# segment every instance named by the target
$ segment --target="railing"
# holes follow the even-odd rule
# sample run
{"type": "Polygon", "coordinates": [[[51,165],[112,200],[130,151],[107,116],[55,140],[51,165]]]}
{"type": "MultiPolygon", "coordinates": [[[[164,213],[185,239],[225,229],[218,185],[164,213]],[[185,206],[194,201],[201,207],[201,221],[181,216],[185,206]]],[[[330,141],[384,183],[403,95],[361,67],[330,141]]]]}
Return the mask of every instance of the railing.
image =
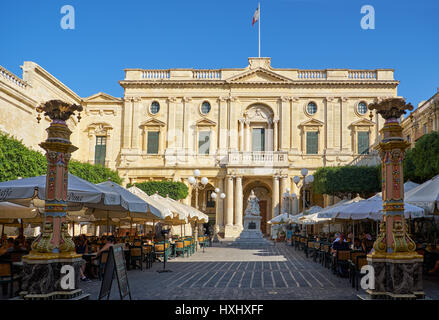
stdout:
{"type": "Polygon", "coordinates": [[[142,71],[142,78],[145,79],[169,79],[170,77],[170,71],[168,70],[146,70],[142,71]]]}
{"type": "Polygon", "coordinates": [[[210,79],[217,80],[221,79],[221,71],[219,70],[194,70],[193,73],[193,78],[196,79],[210,79]]]}
{"type": "Polygon", "coordinates": [[[19,87],[24,89],[27,87],[27,83],[18,77],[1,66],[0,67],[0,77],[1,77],[15,85],[19,87]]]}
{"type": "Polygon", "coordinates": [[[326,79],[327,77],[326,71],[316,70],[299,70],[298,73],[298,79],[313,80],[315,80],[326,79]]]}
{"type": "Polygon", "coordinates": [[[288,152],[279,151],[275,152],[271,151],[259,151],[255,152],[230,152],[228,158],[228,164],[246,165],[250,166],[265,165],[270,165],[277,164],[288,163],[288,152]]]}
{"type": "Polygon", "coordinates": [[[349,71],[348,74],[348,78],[352,80],[360,80],[367,79],[365,80],[375,79],[373,80],[377,79],[377,76],[376,71],[372,71],[365,70],[361,71],[349,71]]]}

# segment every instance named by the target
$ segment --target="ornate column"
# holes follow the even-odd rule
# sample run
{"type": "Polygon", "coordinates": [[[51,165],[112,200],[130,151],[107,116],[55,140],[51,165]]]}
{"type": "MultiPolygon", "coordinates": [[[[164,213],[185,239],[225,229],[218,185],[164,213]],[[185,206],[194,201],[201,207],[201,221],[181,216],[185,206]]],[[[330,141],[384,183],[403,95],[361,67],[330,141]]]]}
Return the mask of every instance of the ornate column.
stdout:
{"type": "Polygon", "coordinates": [[[273,218],[279,214],[279,176],[274,174],[273,179],[272,198],[272,218],[273,218]]]}
{"type": "Polygon", "coordinates": [[[226,190],[227,198],[226,196],[225,226],[225,237],[229,237],[233,236],[233,222],[234,212],[233,208],[234,202],[234,195],[233,178],[235,178],[231,175],[227,175],[226,180],[227,186],[226,190]]]}
{"type": "Polygon", "coordinates": [[[416,245],[409,235],[406,221],[404,217],[404,198],[403,161],[406,148],[410,145],[402,136],[402,128],[399,123],[399,118],[408,110],[413,110],[413,106],[402,98],[389,98],[369,105],[369,110],[375,110],[386,120],[381,131],[383,139],[376,149],[379,151],[382,162],[382,187],[383,209],[384,216],[380,226],[380,232],[374,244],[374,252],[367,256],[369,264],[373,267],[375,276],[375,288],[366,291],[374,298],[401,299],[413,299],[424,296],[422,282],[422,265],[423,257],[415,252],[416,245]]]}
{"type": "MultiPolygon", "coordinates": [[[[51,100],[36,108],[38,113],[44,112],[44,116],[49,116],[52,121],[47,129],[48,135],[47,140],[39,145],[46,151],[47,166],[46,183],[45,218],[43,231],[32,244],[30,254],[23,257],[24,268],[23,287],[23,299],[30,299],[29,295],[33,295],[37,299],[50,299],[50,295],[56,292],[58,296],[63,296],[68,299],[82,294],[82,290],[78,289],[79,279],[79,270],[81,266],[82,259],[80,254],[76,254],[74,242],[68,232],[68,224],[66,220],[68,177],[68,166],[71,153],[79,149],[71,144],[70,137],[71,133],[66,122],[75,111],[83,111],[82,106],[69,104],[58,100],[51,100]],[[65,265],[70,265],[74,271],[74,290],[65,289],[61,288],[61,268],[65,265]]],[[[38,115],[38,122],[42,118],[38,115]]]]}
{"type": "Polygon", "coordinates": [[[234,221],[235,226],[240,230],[238,231],[242,230],[243,226],[243,198],[242,181],[242,177],[237,175],[236,179],[235,198],[235,217],[234,221]]]}

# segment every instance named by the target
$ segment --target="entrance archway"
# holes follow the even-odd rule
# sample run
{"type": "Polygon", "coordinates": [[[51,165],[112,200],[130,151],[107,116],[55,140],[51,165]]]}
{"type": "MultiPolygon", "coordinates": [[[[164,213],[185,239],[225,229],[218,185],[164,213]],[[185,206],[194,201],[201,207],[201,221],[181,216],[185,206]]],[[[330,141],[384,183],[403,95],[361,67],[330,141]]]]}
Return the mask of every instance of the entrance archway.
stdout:
{"type": "Polygon", "coordinates": [[[267,221],[270,220],[271,214],[271,190],[268,185],[261,181],[253,181],[248,183],[248,184],[244,186],[243,197],[243,216],[247,205],[247,201],[252,189],[259,200],[260,211],[262,219],[261,220],[261,230],[264,235],[269,235],[270,232],[267,226],[267,221]]]}

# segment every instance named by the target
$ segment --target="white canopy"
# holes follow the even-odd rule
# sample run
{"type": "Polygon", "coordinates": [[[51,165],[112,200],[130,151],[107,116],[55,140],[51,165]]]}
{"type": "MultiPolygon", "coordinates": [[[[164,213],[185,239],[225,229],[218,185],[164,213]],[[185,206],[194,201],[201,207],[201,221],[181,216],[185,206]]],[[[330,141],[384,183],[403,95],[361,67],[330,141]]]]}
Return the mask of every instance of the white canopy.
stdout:
{"type": "Polygon", "coordinates": [[[24,218],[33,218],[37,217],[39,213],[37,209],[35,208],[31,208],[16,204],[9,202],[0,202],[0,219],[15,219],[19,218],[23,219],[24,218]]]}
{"type": "Polygon", "coordinates": [[[310,209],[306,210],[305,211],[305,215],[303,212],[297,215],[290,215],[289,219],[288,217],[288,222],[295,223],[300,223],[300,218],[304,217],[305,216],[319,212],[323,210],[323,208],[319,206],[312,206],[310,209]]]}
{"type": "Polygon", "coordinates": [[[88,206],[93,209],[88,211],[89,214],[93,214],[97,218],[109,217],[111,211],[111,217],[118,218],[124,218],[129,214],[130,218],[145,219],[162,219],[162,217],[159,209],[147,203],[143,200],[126,189],[111,181],[107,181],[95,185],[106,193],[114,193],[120,196],[120,206],[115,206],[95,205],[93,204],[88,206]]]}
{"type": "MultiPolygon", "coordinates": [[[[377,194],[369,199],[346,203],[328,210],[321,212],[316,216],[319,218],[327,218],[338,219],[357,220],[367,219],[378,220],[382,220],[383,213],[382,208],[382,201],[381,196],[377,194]]],[[[405,203],[405,209],[404,214],[405,218],[418,218],[424,216],[424,209],[405,203]]]]}
{"type": "Polygon", "coordinates": [[[343,207],[362,200],[364,199],[360,197],[355,197],[357,198],[351,199],[349,200],[345,199],[333,205],[326,208],[319,212],[317,217],[320,218],[336,218],[343,207]]]}
{"type": "Polygon", "coordinates": [[[165,219],[167,217],[171,217],[171,219],[174,215],[172,208],[170,206],[166,206],[164,202],[160,202],[150,196],[142,190],[135,186],[131,187],[127,190],[139,197],[147,203],[152,206],[156,208],[160,211],[161,219],[165,219]]]}
{"type": "Polygon", "coordinates": [[[405,202],[424,208],[428,213],[433,213],[437,207],[439,210],[439,174],[437,176],[426,182],[412,189],[405,194],[405,202]]]}
{"type": "Polygon", "coordinates": [[[156,193],[148,197],[150,198],[156,202],[161,203],[162,206],[168,208],[172,211],[173,215],[172,219],[169,220],[172,220],[177,221],[181,221],[181,223],[188,223],[188,219],[190,218],[190,215],[188,211],[183,207],[179,206],[174,203],[169,201],[165,198],[161,196],[156,192],[156,193]]]}
{"type": "MultiPolygon", "coordinates": [[[[44,201],[38,201],[46,199],[45,191],[46,185],[46,175],[40,176],[0,182],[0,201],[9,201],[29,207],[32,202],[35,207],[44,208],[44,201]]],[[[67,198],[69,210],[78,210],[82,208],[82,205],[89,204],[94,204],[101,203],[107,205],[120,205],[120,196],[114,193],[109,192],[105,192],[93,184],[69,173],[68,184],[67,198]]]]}
{"type": "Polygon", "coordinates": [[[289,219],[293,217],[293,215],[285,213],[284,213],[275,217],[266,223],[273,224],[278,224],[287,223],[289,219]]]}

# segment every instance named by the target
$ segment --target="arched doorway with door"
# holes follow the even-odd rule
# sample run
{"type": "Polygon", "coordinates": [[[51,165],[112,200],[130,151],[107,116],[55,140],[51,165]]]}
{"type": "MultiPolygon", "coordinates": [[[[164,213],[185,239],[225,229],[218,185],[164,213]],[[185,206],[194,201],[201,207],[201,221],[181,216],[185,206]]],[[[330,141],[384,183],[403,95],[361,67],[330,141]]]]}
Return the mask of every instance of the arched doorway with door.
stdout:
{"type": "Polygon", "coordinates": [[[243,217],[245,214],[245,210],[247,207],[247,202],[251,192],[253,190],[255,194],[259,201],[260,212],[262,217],[261,222],[261,230],[265,237],[270,234],[270,228],[267,227],[267,222],[271,217],[271,203],[272,199],[270,186],[266,182],[252,178],[244,178],[243,199],[243,217]]]}

